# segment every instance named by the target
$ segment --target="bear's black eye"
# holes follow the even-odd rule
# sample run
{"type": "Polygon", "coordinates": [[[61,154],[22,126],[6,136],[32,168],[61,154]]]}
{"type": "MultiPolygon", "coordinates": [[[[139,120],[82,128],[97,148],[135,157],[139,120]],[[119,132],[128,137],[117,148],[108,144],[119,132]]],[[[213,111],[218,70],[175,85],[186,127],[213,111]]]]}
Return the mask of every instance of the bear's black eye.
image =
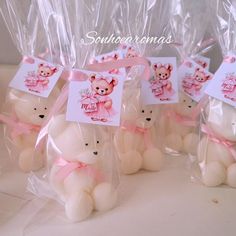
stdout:
{"type": "Polygon", "coordinates": [[[47,107],[45,107],[44,110],[47,110],[47,107]]]}
{"type": "Polygon", "coordinates": [[[97,141],[97,144],[99,144],[99,141],[97,141]]]}
{"type": "Polygon", "coordinates": [[[168,75],[166,74],[165,74],[166,76],[168,75]]]}
{"type": "Polygon", "coordinates": [[[41,71],[41,73],[44,73],[44,71],[41,71]]]}
{"type": "Polygon", "coordinates": [[[88,143],[85,143],[85,146],[88,146],[88,143]]]}
{"type": "Polygon", "coordinates": [[[35,107],[34,110],[37,110],[35,107]]]}
{"type": "Polygon", "coordinates": [[[149,112],[152,113],[152,110],[149,112]]]}
{"type": "Polygon", "coordinates": [[[143,113],[144,113],[144,110],[140,111],[143,113]]]}
{"type": "Polygon", "coordinates": [[[159,76],[161,76],[161,73],[159,73],[159,76]]]}
{"type": "Polygon", "coordinates": [[[108,91],[108,88],[106,88],[105,91],[108,91]]]}
{"type": "Polygon", "coordinates": [[[96,87],[97,90],[99,90],[99,87],[96,87]]]}

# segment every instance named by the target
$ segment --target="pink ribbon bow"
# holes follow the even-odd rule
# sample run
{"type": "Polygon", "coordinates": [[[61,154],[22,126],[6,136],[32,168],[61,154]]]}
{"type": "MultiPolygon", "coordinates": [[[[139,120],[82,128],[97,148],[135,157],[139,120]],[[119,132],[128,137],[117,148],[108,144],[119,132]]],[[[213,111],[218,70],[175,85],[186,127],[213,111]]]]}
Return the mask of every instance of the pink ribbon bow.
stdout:
{"type": "Polygon", "coordinates": [[[122,129],[132,133],[138,133],[142,135],[143,135],[145,145],[147,146],[145,147],[151,147],[153,146],[150,136],[149,129],[145,128],[142,128],[134,125],[127,121],[126,121],[122,124],[121,129],[122,129]]]}
{"type": "Polygon", "coordinates": [[[220,144],[226,147],[230,152],[235,160],[236,160],[236,151],[234,147],[236,144],[236,142],[232,142],[228,140],[221,137],[217,136],[211,128],[206,125],[202,125],[201,129],[206,135],[207,133],[208,138],[213,142],[220,144]]]}
{"type": "Polygon", "coordinates": [[[40,126],[26,123],[18,121],[17,120],[7,116],[0,114],[0,121],[1,121],[6,124],[12,129],[11,134],[12,138],[16,138],[18,136],[22,134],[30,134],[30,132],[34,131],[39,132],[40,130],[40,126]]]}
{"type": "Polygon", "coordinates": [[[56,174],[56,175],[59,180],[63,180],[70,174],[75,170],[79,170],[86,169],[89,176],[90,174],[95,179],[100,182],[103,181],[104,177],[98,170],[93,167],[88,165],[88,164],[78,161],[75,161],[71,162],[66,160],[62,157],[59,157],[55,162],[56,165],[60,167],[61,167],[57,173],[56,174]]]}
{"type": "Polygon", "coordinates": [[[177,113],[171,110],[166,112],[167,117],[168,117],[175,120],[176,122],[185,126],[195,127],[196,125],[196,120],[195,120],[191,117],[184,116],[177,113]]]}

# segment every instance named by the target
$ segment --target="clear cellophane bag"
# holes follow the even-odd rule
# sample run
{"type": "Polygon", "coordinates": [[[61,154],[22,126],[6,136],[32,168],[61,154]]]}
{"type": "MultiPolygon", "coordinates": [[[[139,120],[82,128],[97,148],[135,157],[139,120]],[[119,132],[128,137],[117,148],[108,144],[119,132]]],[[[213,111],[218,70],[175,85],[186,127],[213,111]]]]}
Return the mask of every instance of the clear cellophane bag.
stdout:
{"type": "MultiPolygon", "coordinates": [[[[196,155],[191,157],[193,161],[192,170],[192,176],[193,180],[198,181],[207,186],[213,187],[225,184],[231,187],[236,187],[236,172],[235,153],[236,131],[235,129],[236,113],[235,107],[215,98],[210,96],[206,96],[204,104],[201,110],[201,120],[199,136],[199,142],[196,155]]],[[[213,29],[215,36],[218,40],[224,59],[223,63],[227,62],[231,63],[229,53],[235,54],[235,36],[236,38],[235,29],[235,16],[236,8],[235,1],[226,1],[209,1],[207,5],[210,11],[211,27],[213,29]]],[[[233,84],[228,83],[224,91],[225,96],[232,94],[231,91],[233,84]]]]}
{"type": "MultiPolygon", "coordinates": [[[[45,143],[46,136],[47,166],[39,173],[33,173],[29,179],[29,190],[38,196],[56,200],[64,206],[66,215],[69,220],[75,222],[83,220],[89,217],[93,211],[106,211],[111,209],[116,205],[117,199],[117,190],[119,182],[119,175],[116,161],[117,157],[113,143],[112,128],[98,125],[78,122],[66,121],[66,102],[68,97],[67,93],[70,81],[62,88],[62,93],[56,102],[53,110],[50,114],[49,118],[39,136],[39,143],[45,143]],[[61,98],[64,101],[59,104],[61,98]]],[[[109,1],[49,1],[39,0],[38,3],[43,23],[49,39],[49,48],[56,53],[58,62],[64,66],[64,69],[69,75],[72,70],[84,69],[86,65],[90,63],[94,57],[108,50],[106,44],[90,44],[86,42],[85,35],[91,31],[96,31],[100,35],[104,33],[109,34],[113,32],[112,24],[105,24],[112,6],[109,1]]]]}
{"type": "MultiPolygon", "coordinates": [[[[178,63],[179,66],[190,58],[194,59],[195,57],[204,53],[213,46],[213,41],[206,42],[204,38],[208,24],[209,16],[208,7],[207,9],[205,0],[198,1],[195,5],[186,0],[179,1],[172,1],[170,22],[171,32],[173,39],[172,47],[176,50],[178,63]],[[202,23],[202,19],[204,19],[204,26],[202,23]]],[[[175,104],[165,105],[163,108],[160,127],[162,131],[165,152],[171,155],[194,154],[196,153],[196,141],[198,138],[198,134],[197,136],[199,122],[197,109],[198,105],[192,98],[182,91],[181,86],[180,78],[178,78],[179,86],[179,102],[175,104]]]]}

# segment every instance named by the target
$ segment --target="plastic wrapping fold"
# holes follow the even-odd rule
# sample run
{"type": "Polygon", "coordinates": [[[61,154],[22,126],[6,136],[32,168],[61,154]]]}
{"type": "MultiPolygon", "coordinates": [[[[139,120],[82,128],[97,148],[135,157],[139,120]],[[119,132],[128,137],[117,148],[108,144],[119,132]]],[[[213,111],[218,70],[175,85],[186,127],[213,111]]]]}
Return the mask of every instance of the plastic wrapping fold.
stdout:
{"type": "MultiPolygon", "coordinates": [[[[207,186],[218,186],[222,184],[226,184],[231,187],[236,187],[236,157],[235,153],[236,130],[235,126],[236,120],[236,108],[210,96],[206,98],[206,104],[203,108],[201,114],[201,120],[199,140],[197,154],[191,157],[193,161],[192,172],[193,179],[201,182],[207,186]]],[[[224,1],[209,1],[208,4],[211,14],[210,16],[212,21],[211,26],[214,31],[215,36],[218,40],[224,57],[230,52],[235,53],[236,48],[235,45],[235,16],[236,8],[235,1],[224,1]]]]}

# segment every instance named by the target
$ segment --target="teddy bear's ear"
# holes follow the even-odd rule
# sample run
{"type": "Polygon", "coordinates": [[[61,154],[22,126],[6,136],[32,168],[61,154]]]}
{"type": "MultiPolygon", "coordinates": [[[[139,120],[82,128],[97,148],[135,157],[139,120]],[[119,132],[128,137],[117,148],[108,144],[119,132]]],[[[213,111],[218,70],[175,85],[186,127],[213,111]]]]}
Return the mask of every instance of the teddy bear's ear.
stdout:
{"type": "Polygon", "coordinates": [[[118,83],[118,79],[116,78],[112,78],[111,84],[112,82],[113,86],[116,86],[118,83]]]}
{"type": "Polygon", "coordinates": [[[52,67],[51,69],[53,73],[57,72],[58,68],[57,70],[57,67],[52,67]]]}
{"type": "Polygon", "coordinates": [[[155,70],[158,68],[157,64],[154,64],[153,67],[154,71],[155,70]]]}
{"type": "Polygon", "coordinates": [[[22,97],[25,93],[18,90],[12,89],[10,89],[9,94],[9,101],[13,103],[14,103],[22,97]]]}
{"type": "Polygon", "coordinates": [[[164,66],[167,70],[172,71],[173,70],[173,66],[170,64],[165,64],[165,66],[164,66]]]}
{"type": "Polygon", "coordinates": [[[114,54],[114,59],[118,59],[118,55],[116,54],[114,54]]]}
{"type": "Polygon", "coordinates": [[[89,79],[92,83],[96,78],[96,75],[94,74],[92,74],[89,79]]]}

